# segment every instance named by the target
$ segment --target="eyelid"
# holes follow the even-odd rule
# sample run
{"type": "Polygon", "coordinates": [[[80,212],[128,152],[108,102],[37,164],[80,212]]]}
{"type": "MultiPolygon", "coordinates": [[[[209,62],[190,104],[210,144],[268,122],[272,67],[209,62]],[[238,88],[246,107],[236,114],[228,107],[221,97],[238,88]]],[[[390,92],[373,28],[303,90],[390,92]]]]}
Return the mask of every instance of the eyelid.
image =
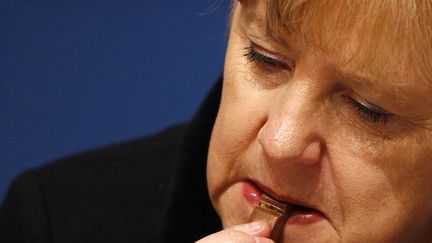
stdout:
{"type": "Polygon", "coordinates": [[[393,115],[392,113],[382,108],[367,101],[363,98],[357,94],[352,92],[350,95],[352,98],[354,100],[360,104],[374,112],[379,113],[383,115],[393,115]]]}
{"type": "Polygon", "coordinates": [[[254,51],[259,54],[266,57],[274,60],[286,66],[291,69],[294,69],[295,67],[295,62],[292,60],[286,57],[281,57],[281,55],[274,54],[273,52],[268,50],[257,44],[252,42],[251,47],[252,51],[254,51]]]}

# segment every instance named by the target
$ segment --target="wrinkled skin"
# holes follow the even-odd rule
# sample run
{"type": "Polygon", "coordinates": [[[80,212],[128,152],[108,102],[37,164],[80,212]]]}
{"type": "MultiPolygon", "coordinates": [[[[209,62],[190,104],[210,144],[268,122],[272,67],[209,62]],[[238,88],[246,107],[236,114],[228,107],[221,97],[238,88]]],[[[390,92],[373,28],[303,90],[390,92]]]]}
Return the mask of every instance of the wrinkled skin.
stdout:
{"type": "MultiPolygon", "coordinates": [[[[283,242],[432,242],[432,149],[432,90],[429,84],[409,72],[410,67],[404,67],[387,81],[365,83],[356,81],[356,76],[367,77],[374,75],[348,69],[338,64],[340,56],[349,55],[347,48],[333,55],[325,55],[307,44],[300,36],[294,34],[284,37],[289,46],[265,40],[264,24],[256,20],[264,18],[265,1],[259,1],[259,5],[250,7],[239,4],[235,7],[226,57],[222,101],[212,135],[208,160],[208,184],[211,201],[222,220],[224,228],[246,223],[252,209],[242,195],[242,186],[245,181],[259,182],[273,192],[306,202],[324,214],[326,219],[311,225],[285,228],[283,242]],[[295,67],[283,67],[247,60],[247,48],[254,44],[256,51],[264,55],[294,63],[295,67]],[[387,120],[370,118],[352,105],[352,99],[360,103],[380,107],[393,114],[387,120]],[[401,89],[400,93],[390,92],[401,89]]],[[[217,237],[207,242],[218,242],[217,237]]]]}

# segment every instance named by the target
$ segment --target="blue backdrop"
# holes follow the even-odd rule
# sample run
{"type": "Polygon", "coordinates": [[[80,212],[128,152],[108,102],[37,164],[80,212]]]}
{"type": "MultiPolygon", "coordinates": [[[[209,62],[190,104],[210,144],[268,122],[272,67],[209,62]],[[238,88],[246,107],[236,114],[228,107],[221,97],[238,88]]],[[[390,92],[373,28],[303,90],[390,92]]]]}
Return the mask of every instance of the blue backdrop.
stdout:
{"type": "Polygon", "coordinates": [[[24,170],[76,152],[145,135],[164,128],[176,122],[188,120],[196,110],[200,102],[223,69],[223,65],[230,0],[184,0],[180,1],[140,0],[75,0],[71,1],[37,0],[1,0],[0,5],[0,156],[0,203],[13,177],[24,170]]]}

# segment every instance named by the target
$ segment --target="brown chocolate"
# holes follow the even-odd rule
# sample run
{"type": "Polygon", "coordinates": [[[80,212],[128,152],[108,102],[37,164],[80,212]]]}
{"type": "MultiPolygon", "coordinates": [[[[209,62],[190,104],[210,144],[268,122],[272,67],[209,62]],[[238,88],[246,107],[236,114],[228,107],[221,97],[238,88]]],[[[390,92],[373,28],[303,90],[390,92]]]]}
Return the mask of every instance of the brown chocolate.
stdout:
{"type": "Polygon", "coordinates": [[[255,208],[249,218],[250,222],[258,220],[263,220],[267,221],[270,225],[271,229],[271,233],[270,237],[273,241],[277,242],[279,237],[282,232],[288,215],[292,208],[283,203],[278,201],[265,194],[263,194],[259,203],[255,208]]]}

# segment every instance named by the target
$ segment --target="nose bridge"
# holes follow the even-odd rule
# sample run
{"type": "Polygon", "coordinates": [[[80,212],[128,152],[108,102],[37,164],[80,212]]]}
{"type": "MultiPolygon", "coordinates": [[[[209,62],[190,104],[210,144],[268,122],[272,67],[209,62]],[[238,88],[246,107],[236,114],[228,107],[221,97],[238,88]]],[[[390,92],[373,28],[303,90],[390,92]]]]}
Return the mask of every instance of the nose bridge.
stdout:
{"type": "Polygon", "coordinates": [[[280,161],[299,161],[303,163],[314,163],[319,160],[321,152],[321,145],[317,137],[316,128],[317,121],[314,114],[318,110],[319,106],[315,98],[319,95],[307,83],[293,82],[291,85],[284,87],[284,91],[280,92],[274,103],[269,111],[267,121],[259,132],[258,139],[263,149],[264,154],[273,160],[280,161]]]}

